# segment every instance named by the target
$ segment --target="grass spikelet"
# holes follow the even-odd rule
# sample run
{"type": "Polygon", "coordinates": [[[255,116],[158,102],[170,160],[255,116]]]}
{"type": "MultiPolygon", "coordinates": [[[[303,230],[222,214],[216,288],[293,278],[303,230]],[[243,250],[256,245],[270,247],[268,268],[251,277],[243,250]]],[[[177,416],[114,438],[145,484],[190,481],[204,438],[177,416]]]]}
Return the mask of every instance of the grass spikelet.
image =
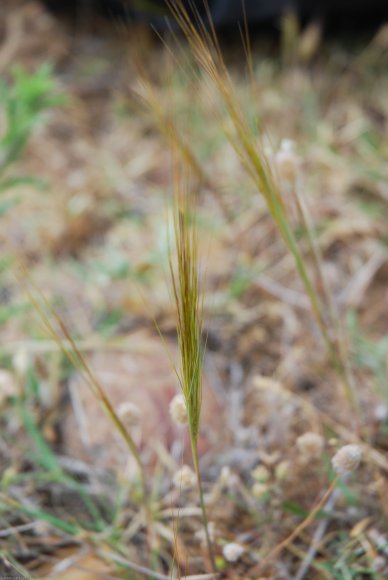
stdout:
{"type": "Polygon", "coordinates": [[[196,475],[206,537],[210,560],[215,570],[215,564],[208,526],[208,522],[204,500],[198,458],[198,438],[200,426],[202,399],[202,377],[204,350],[203,339],[203,293],[199,270],[197,229],[194,198],[187,186],[183,181],[180,172],[176,169],[174,179],[174,217],[175,261],[170,254],[170,271],[173,293],[177,315],[177,330],[180,362],[176,371],[186,406],[194,470],[196,475]]]}

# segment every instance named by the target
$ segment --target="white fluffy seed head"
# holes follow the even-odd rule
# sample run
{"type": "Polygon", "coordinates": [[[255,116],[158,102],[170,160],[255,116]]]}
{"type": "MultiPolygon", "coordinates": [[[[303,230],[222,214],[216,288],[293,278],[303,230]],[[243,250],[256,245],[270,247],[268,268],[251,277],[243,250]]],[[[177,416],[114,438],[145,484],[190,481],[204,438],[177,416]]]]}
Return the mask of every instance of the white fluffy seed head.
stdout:
{"type": "Polygon", "coordinates": [[[260,483],[264,483],[268,482],[271,476],[271,474],[269,470],[266,466],[262,465],[259,465],[251,472],[251,476],[257,481],[260,483]]]}
{"type": "Polygon", "coordinates": [[[300,452],[304,459],[311,459],[316,458],[321,456],[324,446],[324,440],[322,436],[316,433],[312,432],[307,432],[297,438],[297,445],[300,452]]]}
{"type": "Polygon", "coordinates": [[[226,489],[231,490],[235,489],[238,484],[238,476],[231,470],[229,466],[224,466],[221,471],[218,479],[217,484],[221,489],[226,489]]]}
{"type": "Polygon", "coordinates": [[[374,412],[374,416],[376,420],[377,421],[381,423],[385,422],[388,418],[388,405],[384,404],[380,404],[375,407],[374,412]]]}
{"type": "Polygon", "coordinates": [[[138,424],[140,420],[141,416],[140,410],[134,403],[128,402],[124,402],[119,406],[118,411],[118,416],[123,422],[126,426],[133,426],[138,424]]]}
{"type": "Polygon", "coordinates": [[[284,460],[275,466],[275,477],[278,482],[283,481],[287,479],[289,475],[290,471],[290,462],[286,460],[284,460]]]}
{"type": "Polygon", "coordinates": [[[170,414],[172,418],[176,424],[187,424],[188,418],[186,404],[183,394],[176,394],[170,403],[170,414]]]}
{"type": "Polygon", "coordinates": [[[232,474],[231,470],[229,466],[223,466],[219,475],[218,481],[221,487],[226,487],[228,484],[231,478],[232,474]]]}
{"type": "Polygon", "coordinates": [[[18,376],[23,377],[27,372],[30,365],[30,356],[27,350],[23,348],[19,348],[21,349],[17,350],[13,358],[13,366],[18,376]]]}
{"type": "Polygon", "coordinates": [[[360,464],[362,457],[362,453],[361,448],[357,445],[347,445],[341,448],[334,456],[332,460],[332,464],[335,471],[338,475],[346,475],[356,470],[360,464]]]}
{"type": "Polygon", "coordinates": [[[386,566],[386,560],[384,557],[380,556],[376,556],[373,560],[371,564],[372,569],[376,572],[381,573],[385,572],[386,566]]]}
{"type": "Polygon", "coordinates": [[[280,178],[285,182],[292,185],[297,180],[299,169],[299,160],[297,155],[295,152],[295,145],[293,141],[288,139],[284,139],[281,144],[280,148],[275,155],[275,162],[280,178]]]}
{"type": "Polygon", "coordinates": [[[175,486],[183,490],[189,490],[193,488],[196,484],[196,478],[195,474],[191,468],[187,465],[183,465],[181,469],[176,472],[173,478],[173,482],[175,486]]]}
{"type": "Polygon", "coordinates": [[[46,522],[42,520],[40,520],[34,523],[34,530],[36,534],[41,536],[50,534],[50,525],[46,522]]]}
{"type": "MultiPolygon", "coordinates": [[[[194,536],[197,541],[202,545],[204,546],[207,544],[207,540],[206,533],[203,527],[200,527],[202,528],[195,532],[194,536]]],[[[209,521],[208,524],[208,531],[211,542],[215,542],[216,536],[218,532],[216,528],[215,524],[213,521],[209,521]]]]}
{"type": "Polygon", "coordinates": [[[258,499],[262,499],[268,492],[270,488],[268,484],[264,483],[257,482],[252,486],[251,491],[254,497],[258,499]]]}
{"type": "Polygon", "coordinates": [[[3,369],[0,369],[0,406],[7,401],[8,398],[15,397],[18,395],[18,387],[17,382],[13,374],[7,370],[3,369]]]}
{"type": "Polygon", "coordinates": [[[222,549],[222,552],[224,557],[226,561],[231,562],[237,562],[245,552],[245,548],[239,544],[234,542],[230,542],[232,543],[225,544],[222,549]]]}

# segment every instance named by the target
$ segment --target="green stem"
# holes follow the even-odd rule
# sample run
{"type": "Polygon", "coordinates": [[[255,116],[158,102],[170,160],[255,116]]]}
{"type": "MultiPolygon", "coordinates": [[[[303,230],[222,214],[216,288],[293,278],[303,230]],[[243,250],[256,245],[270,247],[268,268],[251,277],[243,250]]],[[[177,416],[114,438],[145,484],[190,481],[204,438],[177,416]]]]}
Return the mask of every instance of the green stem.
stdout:
{"type": "Polygon", "coordinates": [[[199,497],[203,520],[204,527],[210,562],[214,571],[216,571],[216,567],[214,553],[209,531],[209,528],[207,514],[204,499],[202,483],[199,467],[197,441],[191,436],[191,445],[193,462],[195,473],[196,473],[199,497]]]}

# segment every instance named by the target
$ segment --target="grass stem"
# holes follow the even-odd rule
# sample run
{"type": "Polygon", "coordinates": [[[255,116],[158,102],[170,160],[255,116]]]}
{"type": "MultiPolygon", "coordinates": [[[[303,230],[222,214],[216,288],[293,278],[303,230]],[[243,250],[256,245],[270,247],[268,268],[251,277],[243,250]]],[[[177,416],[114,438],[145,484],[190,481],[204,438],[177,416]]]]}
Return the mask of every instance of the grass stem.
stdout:
{"type": "Polygon", "coordinates": [[[192,439],[191,442],[192,455],[194,468],[196,474],[200,504],[203,520],[205,534],[209,557],[211,565],[214,571],[216,570],[216,567],[213,548],[209,530],[209,524],[205,504],[203,490],[202,481],[200,473],[198,457],[198,449],[197,442],[192,439]]]}

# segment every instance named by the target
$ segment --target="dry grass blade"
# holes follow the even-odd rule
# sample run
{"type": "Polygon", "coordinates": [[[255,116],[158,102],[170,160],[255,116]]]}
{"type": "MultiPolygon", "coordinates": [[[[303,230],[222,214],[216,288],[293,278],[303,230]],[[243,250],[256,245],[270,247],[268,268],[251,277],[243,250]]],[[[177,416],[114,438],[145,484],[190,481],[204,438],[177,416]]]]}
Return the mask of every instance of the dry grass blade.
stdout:
{"type": "Polygon", "coordinates": [[[116,413],[103,389],[94,376],[83,355],[78,348],[74,340],[71,336],[64,322],[58,314],[54,311],[38,288],[29,279],[30,287],[25,287],[29,299],[40,318],[45,330],[57,344],[59,348],[81,374],[88,386],[99,400],[113,423],[124,439],[135,458],[140,469],[141,462],[137,448],[131,436],[116,413]],[[57,330],[51,320],[51,318],[57,322],[59,330],[57,330]]]}
{"type": "Polygon", "coordinates": [[[135,442],[115,410],[101,385],[95,377],[84,357],[59,314],[53,309],[37,286],[32,281],[24,267],[19,279],[25,290],[31,303],[39,317],[45,330],[51,339],[57,344],[59,349],[78,371],[88,386],[99,401],[115,429],[119,432],[130,452],[134,458],[138,468],[143,492],[143,502],[150,541],[153,542],[152,525],[148,499],[148,490],[145,471],[138,449],[135,442]],[[52,321],[56,322],[56,326],[52,321]]]}

